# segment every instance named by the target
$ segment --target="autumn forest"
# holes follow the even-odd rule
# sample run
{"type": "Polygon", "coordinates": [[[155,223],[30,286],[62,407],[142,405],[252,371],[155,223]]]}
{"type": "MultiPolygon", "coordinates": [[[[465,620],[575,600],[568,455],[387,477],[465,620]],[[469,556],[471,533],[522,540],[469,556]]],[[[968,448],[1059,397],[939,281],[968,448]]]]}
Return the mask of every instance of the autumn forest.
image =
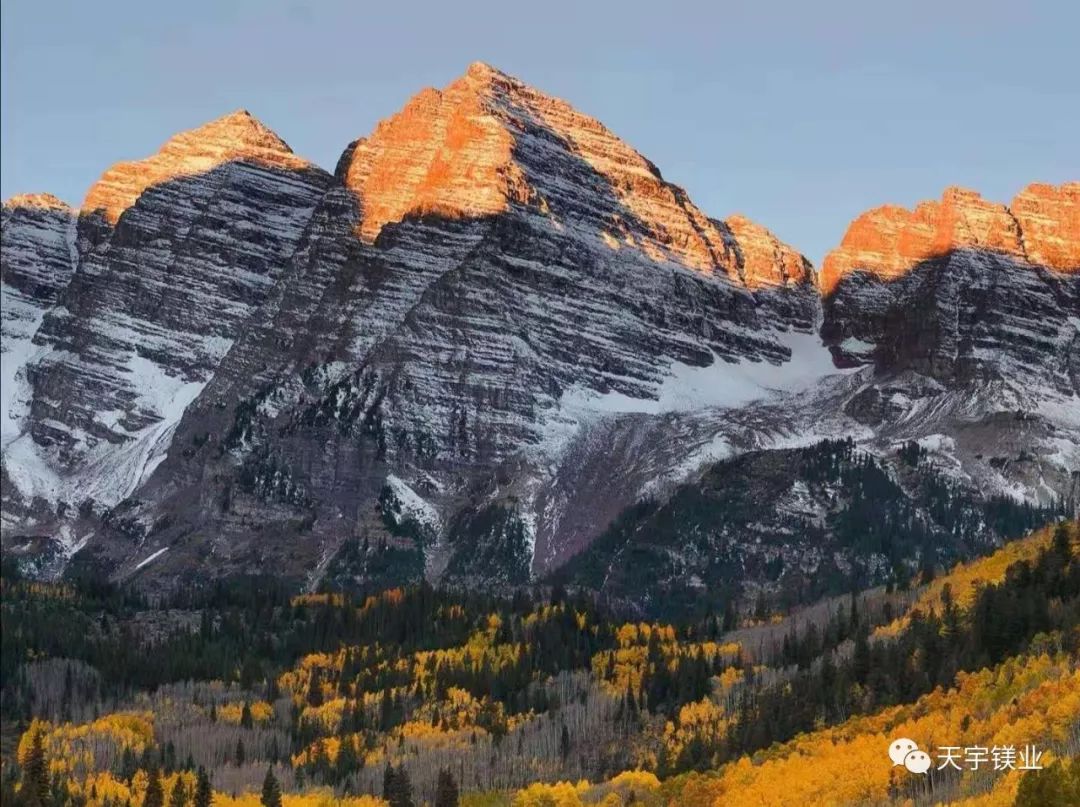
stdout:
{"type": "Polygon", "coordinates": [[[85,579],[47,584],[26,579],[9,563],[3,573],[2,793],[4,805],[103,807],[299,807],[303,805],[479,807],[844,804],[1048,805],[1080,799],[1080,533],[1075,523],[1061,522],[1006,545],[990,556],[909,581],[831,598],[786,612],[763,602],[745,612],[734,606],[671,623],[628,619],[585,594],[556,588],[499,598],[420,585],[360,595],[329,591],[299,595],[266,578],[244,578],[151,601],[134,590],[85,579]],[[910,737],[932,746],[1039,747],[1039,769],[946,766],[918,776],[890,763],[885,750],[893,737],[910,737]]]}

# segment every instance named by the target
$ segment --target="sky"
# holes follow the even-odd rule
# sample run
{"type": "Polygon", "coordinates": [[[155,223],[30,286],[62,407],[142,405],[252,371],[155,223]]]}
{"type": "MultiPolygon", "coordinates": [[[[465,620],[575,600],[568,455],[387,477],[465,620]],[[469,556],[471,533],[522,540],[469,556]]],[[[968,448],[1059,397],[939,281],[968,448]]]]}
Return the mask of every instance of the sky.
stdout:
{"type": "Polygon", "coordinates": [[[988,198],[1006,202],[1027,183],[1080,180],[1080,70],[1077,60],[1080,3],[948,0],[896,2],[560,2],[384,2],[196,0],[168,4],[111,0],[10,0],[2,4],[2,91],[0,95],[0,195],[47,191],[78,205],[92,182],[113,162],[151,155],[169,135],[245,107],[287,141],[296,152],[332,170],[343,148],[425,86],[445,86],[480,59],[592,114],[645,155],[712,217],[747,214],[818,263],[860,211],[886,202],[911,206],[953,184],[978,189],[988,198]]]}

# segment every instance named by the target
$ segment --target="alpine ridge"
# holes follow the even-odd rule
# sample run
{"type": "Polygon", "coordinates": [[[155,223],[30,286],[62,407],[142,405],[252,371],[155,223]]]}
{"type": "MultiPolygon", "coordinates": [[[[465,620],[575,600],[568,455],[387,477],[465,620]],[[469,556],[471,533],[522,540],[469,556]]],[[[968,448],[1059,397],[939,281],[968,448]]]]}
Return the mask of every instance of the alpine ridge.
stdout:
{"type": "MultiPolygon", "coordinates": [[[[710,468],[745,455],[805,449],[827,438],[853,440],[879,473],[899,478],[897,450],[910,443],[971,502],[1007,495],[1029,507],[1065,507],[1080,483],[1080,184],[1030,185],[1007,208],[956,188],[912,211],[887,206],[860,216],[818,274],[805,257],[744,216],[711,219],[650,162],[592,117],[481,62],[442,90],[427,89],[344,150],[332,175],[311,164],[244,110],[170,138],[155,155],[107,169],[76,212],[49,196],[12,198],[3,208],[3,547],[46,575],[80,564],[151,586],[271,568],[306,585],[378,586],[425,578],[445,584],[513,588],[585,561],[598,536],[609,572],[628,556],[609,527],[640,502],[687,496],[686,486],[732,474],[710,468]]],[[[845,485],[814,487],[815,530],[827,532],[867,465],[845,453],[845,485]]],[[[773,520],[766,529],[790,565],[811,572],[821,553],[791,533],[803,516],[773,520]]],[[[769,457],[738,465],[739,484],[768,476],[769,495],[798,504],[799,475],[779,474],[769,457]]],[[[757,582],[776,582],[776,564],[750,550],[727,553],[757,582]]],[[[726,544],[757,540],[743,517],[755,509],[739,498],[740,522],[695,527],[724,531],[726,544]]],[[[907,490],[900,480],[889,496],[911,496],[913,518],[933,518],[930,497],[907,490]]],[[[663,545],[676,576],[714,567],[663,545]]],[[[987,521],[963,550],[1001,538],[987,521]]],[[[889,564],[872,560],[858,564],[871,582],[889,564]]],[[[829,569],[853,568],[837,554],[829,569]]],[[[888,562],[920,563],[915,553],[888,562]]]]}

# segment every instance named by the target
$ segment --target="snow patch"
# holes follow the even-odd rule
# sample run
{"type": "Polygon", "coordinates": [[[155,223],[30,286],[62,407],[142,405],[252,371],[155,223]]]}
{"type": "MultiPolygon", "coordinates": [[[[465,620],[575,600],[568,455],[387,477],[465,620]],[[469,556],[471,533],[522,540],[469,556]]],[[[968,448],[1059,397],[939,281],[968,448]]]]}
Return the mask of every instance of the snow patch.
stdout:
{"type": "Polygon", "coordinates": [[[943,453],[951,455],[955,452],[956,446],[954,439],[944,434],[936,433],[919,438],[916,442],[923,449],[932,453],[943,453]]]}
{"type": "Polygon", "coordinates": [[[617,392],[600,393],[577,385],[566,391],[560,400],[560,408],[603,414],[641,413],[652,414],[693,411],[709,408],[734,408],[778,394],[789,394],[806,390],[829,376],[856,373],[858,368],[838,369],[834,366],[831,354],[816,335],[789,331],[775,334],[776,340],[791,351],[791,358],[780,365],[763,361],[744,361],[729,363],[714,353],[712,363],[702,368],[674,361],[660,384],[656,398],[636,398],[617,392]]]}
{"type": "Polygon", "coordinates": [[[872,353],[877,348],[876,344],[853,337],[847,337],[840,345],[841,349],[845,352],[862,356],[872,353]]]}
{"type": "Polygon", "coordinates": [[[441,519],[436,508],[418,494],[405,482],[394,474],[389,474],[385,479],[402,508],[402,515],[410,517],[422,524],[431,528],[438,532],[441,527],[441,519]]]}
{"type": "Polygon", "coordinates": [[[156,551],[140,562],[134,567],[134,571],[138,571],[159,557],[167,551],[169,547],[164,547],[156,551]]]}

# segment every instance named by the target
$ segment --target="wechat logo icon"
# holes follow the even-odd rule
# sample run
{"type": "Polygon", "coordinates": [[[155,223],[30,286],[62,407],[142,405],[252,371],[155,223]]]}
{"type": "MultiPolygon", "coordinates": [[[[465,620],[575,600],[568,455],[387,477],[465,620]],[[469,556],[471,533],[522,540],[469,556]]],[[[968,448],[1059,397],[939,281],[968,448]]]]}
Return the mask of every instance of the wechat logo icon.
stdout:
{"type": "Polygon", "coordinates": [[[932,764],[929,754],[919,749],[915,742],[906,738],[900,738],[893,741],[889,747],[889,756],[895,766],[904,766],[909,772],[917,774],[924,774],[928,771],[932,764]]]}

